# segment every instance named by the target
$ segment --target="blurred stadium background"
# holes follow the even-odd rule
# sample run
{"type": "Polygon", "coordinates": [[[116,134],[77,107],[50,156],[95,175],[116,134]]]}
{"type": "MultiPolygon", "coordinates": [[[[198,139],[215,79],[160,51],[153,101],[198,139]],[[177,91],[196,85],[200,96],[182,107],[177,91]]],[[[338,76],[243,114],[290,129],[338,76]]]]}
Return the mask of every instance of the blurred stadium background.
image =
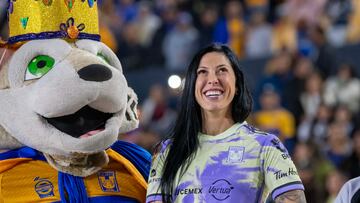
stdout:
{"type": "MultiPolygon", "coordinates": [[[[157,142],[166,135],[175,119],[183,75],[191,57],[201,47],[212,42],[227,43],[238,55],[254,98],[254,110],[248,122],[265,131],[277,134],[287,147],[298,169],[306,190],[307,202],[324,202],[331,203],[345,181],[360,175],[360,0],[354,0],[182,0],[155,0],[151,1],[125,0],[98,0],[102,41],[112,48],[121,61],[130,86],[134,88],[139,98],[140,128],[119,137],[141,145],[152,153],[157,142]]],[[[6,0],[0,0],[0,35],[3,39],[7,38],[6,0]]]]}

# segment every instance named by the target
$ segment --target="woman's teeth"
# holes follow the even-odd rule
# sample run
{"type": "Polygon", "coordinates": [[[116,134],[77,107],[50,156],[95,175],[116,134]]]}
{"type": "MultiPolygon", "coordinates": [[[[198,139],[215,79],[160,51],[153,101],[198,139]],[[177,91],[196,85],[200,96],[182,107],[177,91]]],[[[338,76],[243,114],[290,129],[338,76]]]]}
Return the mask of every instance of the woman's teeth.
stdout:
{"type": "Polygon", "coordinates": [[[217,90],[209,90],[211,91],[207,91],[205,94],[205,96],[210,97],[214,97],[219,96],[223,93],[221,91],[217,90]]]}

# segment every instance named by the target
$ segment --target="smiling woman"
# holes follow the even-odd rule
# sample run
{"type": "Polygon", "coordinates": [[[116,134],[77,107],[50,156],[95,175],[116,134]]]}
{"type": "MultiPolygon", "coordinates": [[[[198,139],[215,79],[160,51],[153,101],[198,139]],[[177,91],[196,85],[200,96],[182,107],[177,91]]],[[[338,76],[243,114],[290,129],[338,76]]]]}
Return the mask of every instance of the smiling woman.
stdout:
{"type": "Polygon", "coordinates": [[[294,165],[289,157],[288,153],[276,136],[262,132],[249,125],[245,121],[251,111],[252,99],[245,82],[244,77],[235,54],[226,45],[212,44],[199,52],[193,59],[188,69],[178,118],[174,128],[167,139],[159,145],[159,152],[154,156],[149,181],[147,193],[147,202],[263,202],[268,198],[280,202],[304,202],[303,187],[294,165]]]}
{"type": "Polygon", "coordinates": [[[195,84],[195,97],[197,102],[201,107],[202,122],[203,120],[202,132],[206,134],[215,135],[232,126],[234,122],[231,115],[231,110],[230,106],[235,95],[236,90],[235,83],[236,79],[235,74],[230,62],[224,54],[220,52],[210,52],[205,54],[200,61],[199,67],[197,70],[197,78],[195,84]]]}

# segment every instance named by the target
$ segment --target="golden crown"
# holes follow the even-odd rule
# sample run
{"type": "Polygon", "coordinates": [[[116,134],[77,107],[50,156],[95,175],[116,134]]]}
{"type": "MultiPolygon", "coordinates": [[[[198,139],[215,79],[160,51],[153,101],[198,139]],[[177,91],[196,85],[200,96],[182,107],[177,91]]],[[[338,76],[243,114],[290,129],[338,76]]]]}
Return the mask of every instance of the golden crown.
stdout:
{"type": "Polygon", "coordinates": [[[9,32],[8,44],[13,44],[30,40],[39,39],[64,38],[68,40],[85,39],[100,40],[98,18],[97,4],[96,0],[10,0],[8,10],[10,34],[9,32]]]}

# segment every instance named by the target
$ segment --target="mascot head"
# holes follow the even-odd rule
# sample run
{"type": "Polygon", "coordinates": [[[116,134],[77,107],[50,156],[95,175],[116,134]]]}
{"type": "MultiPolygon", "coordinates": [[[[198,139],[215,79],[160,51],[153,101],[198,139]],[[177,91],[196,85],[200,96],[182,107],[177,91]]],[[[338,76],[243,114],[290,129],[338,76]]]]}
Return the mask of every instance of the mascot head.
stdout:
{"type": "MultiPolygon", "coordinates": [[[[120,62],[110,48],[99,41],[97,11],[97,0],[86,1],[82,0],[24,0],[18,1],[10,0],[8,12],[10,31],[9,39],[2,46],[8,49],[16,49],[6,63],[2,62],[0,73],[0,150],[7,150],[25,146],[31,147],[43,153],[50,164],[58,170],[78,176],[87,176],[97,171],[109,161],[105,150],[117,140],[119,133],[129,131],[137,127],[138,121],[136,114],[137,97],[132,89],[128,87],[120,62]]],[[[0,57],[4,55],[5,49],[1,49],[0,57]]]]}

